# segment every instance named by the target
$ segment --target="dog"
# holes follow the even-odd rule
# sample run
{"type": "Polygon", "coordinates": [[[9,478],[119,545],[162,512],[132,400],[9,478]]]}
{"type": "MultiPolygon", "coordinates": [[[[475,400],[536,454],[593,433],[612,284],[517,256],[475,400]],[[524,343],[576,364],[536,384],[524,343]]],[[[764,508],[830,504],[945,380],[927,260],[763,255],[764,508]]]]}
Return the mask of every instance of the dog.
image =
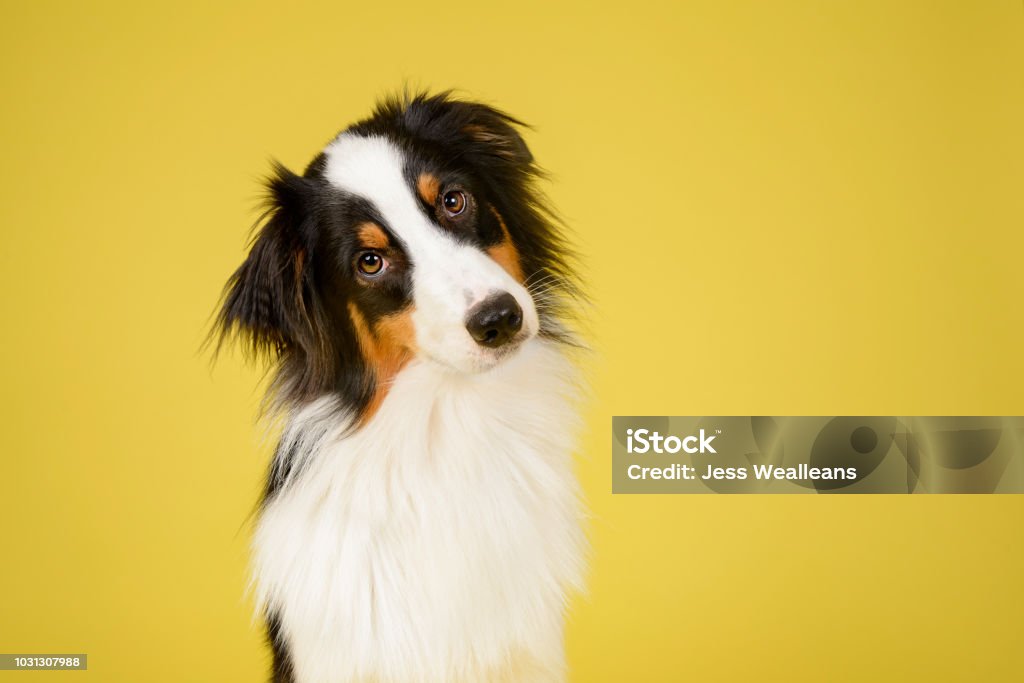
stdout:
{"type": "Polygon", "coordinates": [[[560,222],[536,186],[542,174],[519,131],[525,124],[495,108],[442,93],[392,96],[334,138],[299,176],[277,163],[267,183],[268,209],[257,225],[247,256],[225,287],[213,333],[219,344],[236,339],[273,369],[265,409],[280,420],[280,440],[268,472],[253,539],[253,587],[273,655],[272,680],[279,683],[550,683],[566,678],[562,628],[568,598],[582,587],[586,549],[581,500],[572,462],[580,390],[571,351],[578,344],[567,323],[581,298],[572,251],[560,222]]]}

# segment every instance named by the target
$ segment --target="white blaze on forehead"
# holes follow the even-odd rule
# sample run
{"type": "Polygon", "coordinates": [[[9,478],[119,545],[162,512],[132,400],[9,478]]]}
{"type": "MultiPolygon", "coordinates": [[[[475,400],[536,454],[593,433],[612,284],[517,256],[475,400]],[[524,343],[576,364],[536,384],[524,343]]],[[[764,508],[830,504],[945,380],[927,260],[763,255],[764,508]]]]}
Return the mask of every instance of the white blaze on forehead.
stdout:
{"type": "Polygon", "coordinates": [[[326,178],[332,185],[370,201],[380,213],[386,225],[405,244],[409,258],[414,265],[416,286],[435,288],[438,283],[426,280],[434,276],[442,277],[444,273],[456,276],[482,300],[494,285],[491,265],[481,262],[479,250],[462,245],[427,218],[420,206],[412,184],[404,175],[405,159],[401,151],[387,139],[344,134],[326,148],[326,178]],[[428,271],[434,268],[442,271],[433,275],[428,271]]]}
{"type": "Polygon", "coordinates": [[[327,181],[342,190],[361,197],[374,205],[387,227],[403,242],[413,267],[413,287],[415,303],[414,324],[420,349],[437,360],[465,369],[482,364],[483,353],[469,337],[464,322],[468,309],[495,291],[507,291],[515,297],[524,312],[524,332],[532,336],[539,327],[535,306],[526,290],[501,267],[481,250],[461,243],[429,219],[421,207],[411,181],[405,177],[405,159],[402,151],[386,138],[343,134],[325,149],[326,160],[325,175],[327,181]]]}
{"type": "Polygon", "coordinates": [[[325,174],[328,181],[339,188],[368,200],[380,211],[389,228],[397,234],[414,251],[432,241],[423,232],[423,228],[430,228],[417,204],[412,188],[404,175],[405,160],[401,152],[388,140],[378,137],[366,137],[349,134],[343,134],[325,149],[327,161],[325,174]]]}

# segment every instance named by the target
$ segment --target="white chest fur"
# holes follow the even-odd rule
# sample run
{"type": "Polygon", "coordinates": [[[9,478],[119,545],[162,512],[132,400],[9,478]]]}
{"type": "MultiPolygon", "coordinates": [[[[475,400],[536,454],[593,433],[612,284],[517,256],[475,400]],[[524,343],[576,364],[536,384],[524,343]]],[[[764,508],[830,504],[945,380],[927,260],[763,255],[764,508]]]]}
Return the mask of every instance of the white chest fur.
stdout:
{"type": "Polygon", "coordinates": [[[412,683],[560,681],[563,675],[562,622],[566,594],[580,585],[584,548],[577,491],[571,460],[575,422],[572,397],[574,389],[569,364],[551,344],[534,339],[506,363],[486,374],[470,376],[449,373],[432,364],[413,362],[398,375],[382,407],[362,429],[342,437],[340,425],[313,439],[309,435],[324,432],[325,406],[313,405],[292,418],[285,440],[299,440],[304,462],[300,472],[268,506],[260,519],[254,542],[254,576],[259,604],[278,613],[299,683],[365,682],[412,683]]]}

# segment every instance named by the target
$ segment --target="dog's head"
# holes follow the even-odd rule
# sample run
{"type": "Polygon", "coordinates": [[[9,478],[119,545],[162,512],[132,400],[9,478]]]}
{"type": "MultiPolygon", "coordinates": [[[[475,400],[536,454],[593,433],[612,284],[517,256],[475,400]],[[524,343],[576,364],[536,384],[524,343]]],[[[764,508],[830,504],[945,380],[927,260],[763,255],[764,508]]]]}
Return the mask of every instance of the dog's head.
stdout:
{"type": "Polygon", "coordinates": [[[222,338],[237,330],[256,353],[268,352],[279,360],[278,392],[297,402],[334,392],[361,412],[379,400],[389,381],[414,357],[460,373],[481,373],[495,366],[536,334],[556,335],[555,302],[572,288],[566,251],[534,182],[539,173],[512,117],[487,106],[456,100],[445,94],[392,100],[381,104],[371,116],[340,133],[299,176],[278,165],[268,183],[270,206],[245,261],[228,282],[218,324],[222,338]]]}

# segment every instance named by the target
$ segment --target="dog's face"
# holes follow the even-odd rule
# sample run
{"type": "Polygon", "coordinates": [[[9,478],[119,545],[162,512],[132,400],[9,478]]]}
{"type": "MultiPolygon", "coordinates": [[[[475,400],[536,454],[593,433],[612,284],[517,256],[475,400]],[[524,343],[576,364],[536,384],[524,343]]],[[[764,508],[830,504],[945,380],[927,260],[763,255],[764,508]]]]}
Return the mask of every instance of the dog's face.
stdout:
{"type": "Polygon", "coordinates": [[[280,359],[279,390],[298,400],[336,391],[356,412],[367,412],[378,403],[394,375],[414,357],[458,373],[480,373],[495,366],[535,335],[550,331],[551,303],[569,284],[560,241],[532,184],[538,171],[511,118],[484,105],[455,101],[443,95],[388,102],[367,119],[342,132],[299,176],[279,166],[270,182],[271,208],[246,260],[229,282],[219,322],[224,335],[239,329],[257,351],[274,351],[280,359]]]}
{"type": "Polygon", "coordinates": [[[406,149],[385,137],[345,133],[326,148],[319,180],[326,192],[342,197],[320,228],[334,281],[329,291],[345,292],[347,312],[365,348],[395,354],[417,354],[460,372],[476,372],[490,368],[539,331],[538,314],[526,287],[520,257],[499,209],[487,190],[486,181],[471,170],[406,149]]]}

